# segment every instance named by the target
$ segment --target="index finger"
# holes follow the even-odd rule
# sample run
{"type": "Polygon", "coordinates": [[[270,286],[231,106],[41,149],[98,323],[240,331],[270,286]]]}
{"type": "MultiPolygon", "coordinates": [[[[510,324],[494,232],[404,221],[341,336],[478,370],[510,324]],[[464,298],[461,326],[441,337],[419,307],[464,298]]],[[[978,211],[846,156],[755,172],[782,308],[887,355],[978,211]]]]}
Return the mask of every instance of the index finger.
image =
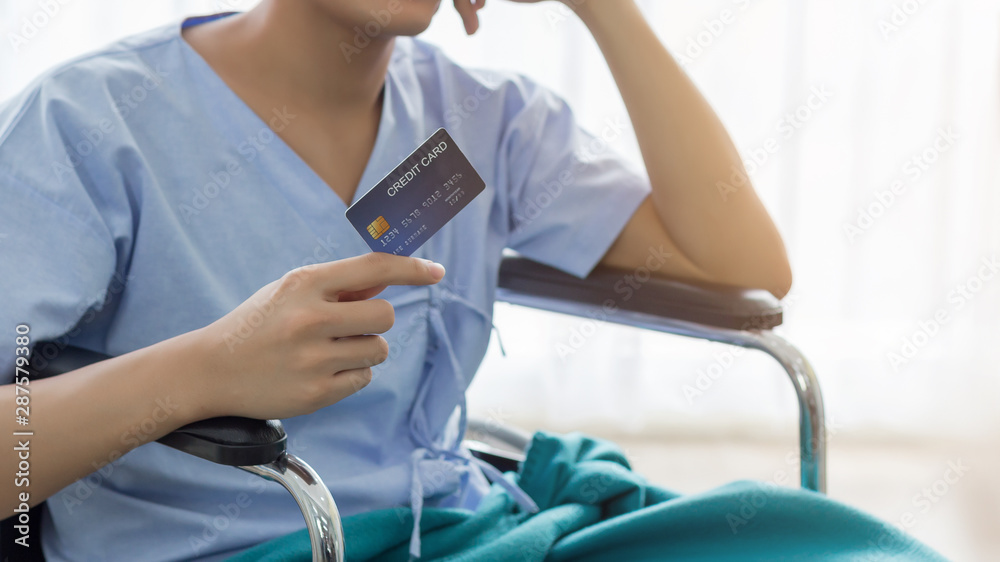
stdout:
{"type": "Polygon", "coordinates": [[[428,285],[436,283],[443,278],[446,269],[440,264],[424,259],[374,252],[368,254],[325,263],[319,264],[317,274],[323,292],[329,294],[338,294],[342,292],[358,292],[377,287],[389,285],[428,285]]]}

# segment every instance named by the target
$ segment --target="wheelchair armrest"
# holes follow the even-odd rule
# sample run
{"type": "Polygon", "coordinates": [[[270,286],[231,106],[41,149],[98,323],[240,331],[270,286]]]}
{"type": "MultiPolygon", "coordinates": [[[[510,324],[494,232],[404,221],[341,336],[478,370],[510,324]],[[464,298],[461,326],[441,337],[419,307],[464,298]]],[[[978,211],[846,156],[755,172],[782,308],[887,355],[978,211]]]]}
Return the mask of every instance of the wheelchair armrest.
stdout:
{"type": "Polygon", "coordinates": [[[261,420],[239,417],[219,417],[199,421],[184,426],[161,438],[158,442],[184,452],[218,464],[232,466],[249,466],[266,464],[273,462],[286,451],[286,443],[287,437],[282,424],[279,420],[261,420]]]}
{"type": "MultiPolygon", "coordinates": [[[[158,440],[162,444],[215,463],[230,466],[247,466],[267,464],[276,460],[286,449],[286,436],[282,423],[277,420],[261,420],[238,417],[220,417],[195,422],[182,427],[158,440]]],[[[63,347],[53,342],[39,342],[33,352],[34,379],[39,379],[59,375],[111,357],[103,354],[72,346],[63,347]]]]}
{"type": "Polygon", "coordinates": [[[498,300],[516,302],[523,296],[583,304],[614,310],[621,309],[666,319],[684,321],[713,327],[740,330],[766,330],[782,324],[782,308],[779,300],[765,290],[743,288],[713,284],[701,284],[648,277],[649,272],[627,271],[598,266],[587,278],[582,279],[526,258],[510,256],[504,258],[500,266],[498,300]]]}

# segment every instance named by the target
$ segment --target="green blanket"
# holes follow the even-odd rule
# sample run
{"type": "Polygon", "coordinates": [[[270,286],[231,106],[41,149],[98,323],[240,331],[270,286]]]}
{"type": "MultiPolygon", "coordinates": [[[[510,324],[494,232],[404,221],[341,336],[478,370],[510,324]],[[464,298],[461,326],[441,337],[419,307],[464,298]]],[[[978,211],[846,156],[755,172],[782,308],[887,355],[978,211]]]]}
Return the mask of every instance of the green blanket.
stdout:
{"type": "MultiPolygon", "coordinates": [[[[560,436],[539,432],[535,435],[519,475],[508,473],[536,502],[542,511],[534,515],[523,512],[505,490],[495,484],[477,511],[425,508],[421,519],[422,560],[474,561],[727,560],[850,560],[854,561],[945,560],[941,556],[893,526],[817,493],[756,482],[737,482],[702,493],[683,496],[649,484],[631,469],[622,452],[614,444],[576,434],[560,436]]],[[[413,520],[409,508],[394,508],[354,515],[344,519],[347,560],[406,561],[413,520]]],[[[311,561],[309,537],[304,529],[245,551],[227,562],[260,561],[264,562],[311,561]]]]}

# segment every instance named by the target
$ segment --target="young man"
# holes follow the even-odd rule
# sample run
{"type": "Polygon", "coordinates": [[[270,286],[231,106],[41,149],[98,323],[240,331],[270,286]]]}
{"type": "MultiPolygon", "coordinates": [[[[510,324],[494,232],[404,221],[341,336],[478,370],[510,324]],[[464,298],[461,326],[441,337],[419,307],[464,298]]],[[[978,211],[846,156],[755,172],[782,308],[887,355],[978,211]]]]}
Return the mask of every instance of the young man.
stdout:
{"type": "MultiPolygon", "coordinates": [[[[284,419],[293,444],[319,472],[345,515],[407,504],[418,517],[423,503],[476,509],[488,486],[481,471],[458,446],[464,418],[464,392],[487,348],[498,263],[505,247],[583,277],[598,263],[629,269],[644,265],[651,252],[662,257],[658,275],[760,288],[782,297],[792,282],[781,238],[750,185],[720,193],[715,183],[743,170],[739,157],[717,117],[657,39],[632,1],[591,0],[567,2],[594,33],[628,107],[649,177],[630,172],[613,154],[588,154],[591,136],[577,127],[566,103],[525,77],[462,69],[433,47],[410,37],[424,30],[439,7],[437,0],[264,0],[250,12],[191,19],[133,37],[48,72],[0,111],[0,220],[7,232],[0,271],[3,331],[27,324],[31,343],[58,337],[116,358],[32,385],[31,505],[49,499],[43,532],[48,560],[217,560],[302,527],[300,513],[279,487],[154,444],[136,449],[194,420],[226,415],[284,419]],[[371,253],[344,217],[344,210],[434,131],[444,125],[487,183],[487,189],[411,258],[371,253]],[[450,122],[447,109],[476,94],[481,106],[458,123],[450,122]],[[365,46],[344,50],[374,17],[382,30],[365,46]],[[237,518],[224,508],[235,501],[242,505],[237,518]],[[225,516],[224,530],[211,522],[225,516]]],[[[455,0],[469,34],[476,31],[481,4],[455,0]]],[[[5,374],[19,352],[12,335],[0,343],[5,374]]],[[[8,377],[0,391],[0,410],[13,412],[16,395],[8,377]]],[[[3,485],[3,513],[11,513],[17,489],[8,478],[3,485]]],[[[3,472],[16,473],[16,458],[4,455],[3,472]]],[[[15,444],[7,431],[0,445],[9,452],[15,444]]]]}

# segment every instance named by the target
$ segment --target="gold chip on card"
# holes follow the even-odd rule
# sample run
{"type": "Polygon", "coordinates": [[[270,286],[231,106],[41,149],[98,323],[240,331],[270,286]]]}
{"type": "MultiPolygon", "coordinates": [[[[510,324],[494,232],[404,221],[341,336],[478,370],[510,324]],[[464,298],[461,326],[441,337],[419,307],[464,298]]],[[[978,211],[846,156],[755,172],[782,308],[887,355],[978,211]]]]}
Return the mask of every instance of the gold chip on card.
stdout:
{"type": "Polygon", "coordinates": [[[367,230],[373,239],[377,239],[390,228],[384,216],[380,216],[371,223],[367,228],[367,230]]]}

